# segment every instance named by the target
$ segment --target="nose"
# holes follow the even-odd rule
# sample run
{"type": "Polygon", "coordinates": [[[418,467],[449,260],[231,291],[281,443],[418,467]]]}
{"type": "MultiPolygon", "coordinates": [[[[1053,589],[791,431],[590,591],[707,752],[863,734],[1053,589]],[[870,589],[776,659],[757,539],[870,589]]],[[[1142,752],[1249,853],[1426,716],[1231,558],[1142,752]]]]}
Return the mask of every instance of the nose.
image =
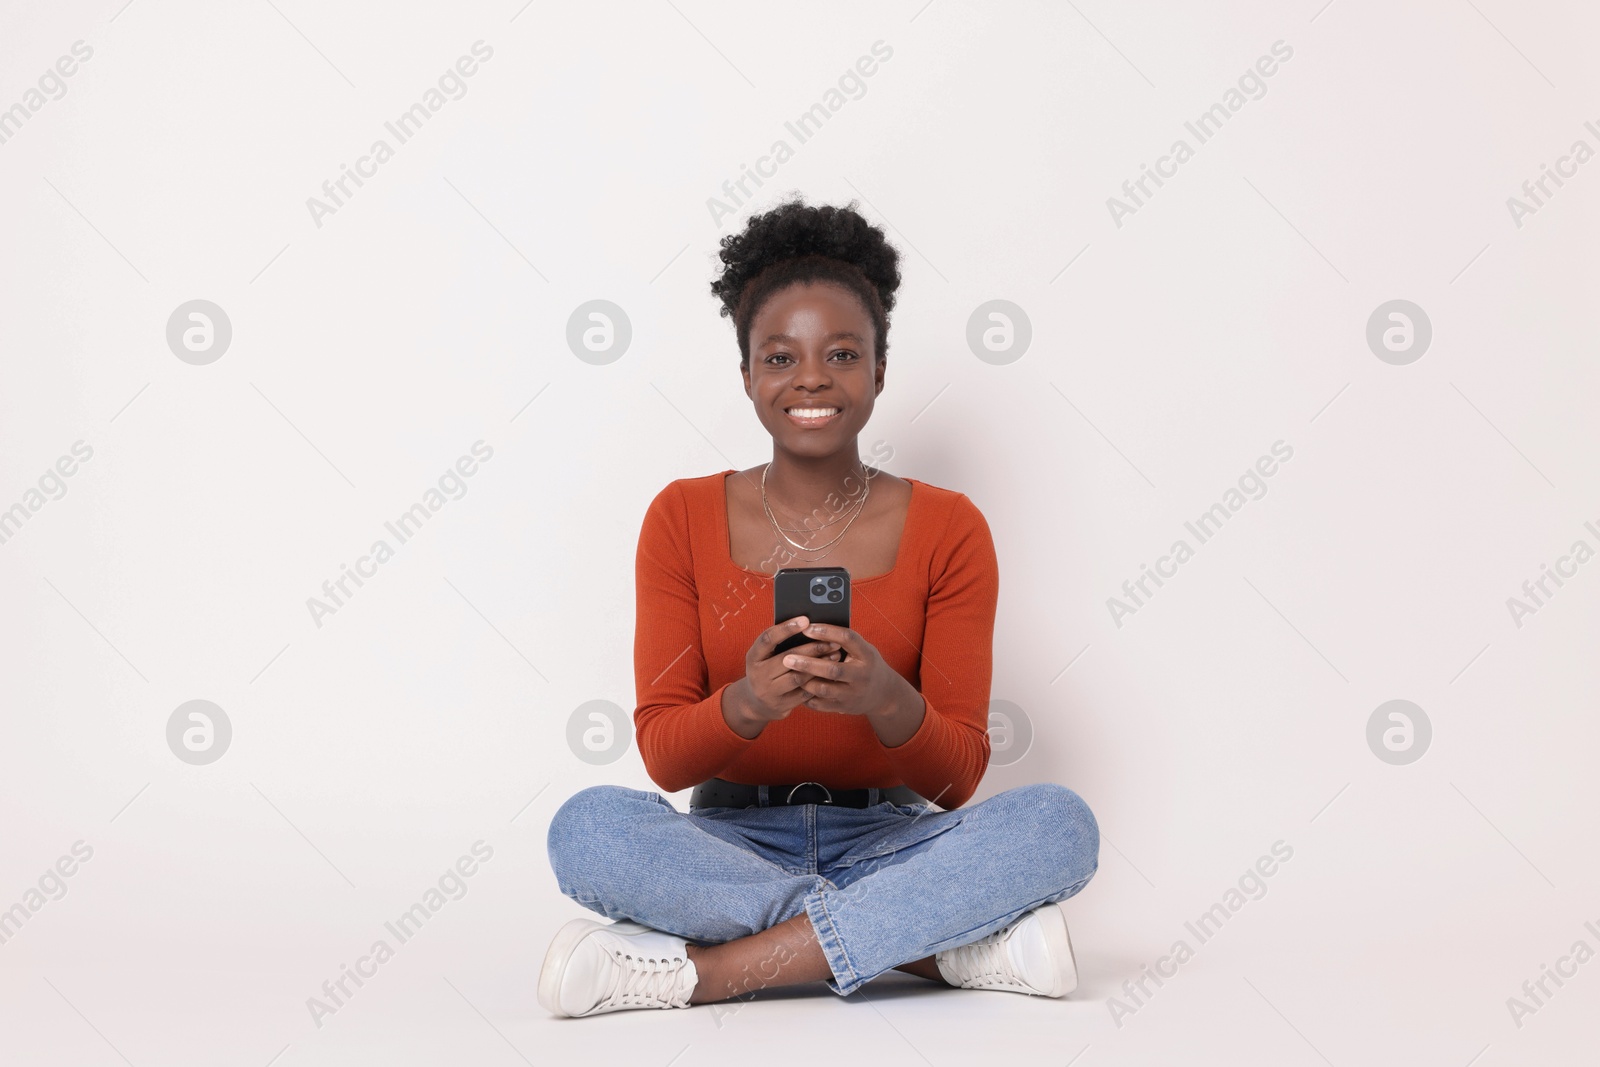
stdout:
{"type": "Polygon", "coordinates": [[[813,388],[831,383],[831,376],[824,356],[814,354],[803,356],[796,366],[793,380],[796,386],[813,388]]]}

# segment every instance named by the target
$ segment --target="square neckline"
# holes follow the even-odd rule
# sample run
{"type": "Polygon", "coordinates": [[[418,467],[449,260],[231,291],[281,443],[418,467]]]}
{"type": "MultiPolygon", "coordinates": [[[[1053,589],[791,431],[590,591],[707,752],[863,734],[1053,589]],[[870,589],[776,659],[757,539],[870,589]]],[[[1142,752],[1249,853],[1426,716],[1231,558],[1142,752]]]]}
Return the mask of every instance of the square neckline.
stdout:
{"type": "MultiPolygon", "coordinates": [[[[769,581],[773,581],[773,575],[745,567],[733,560],[731,553],[731,533],[726,487],[727,475],[740,473],[732,467],[723,471],[716,481],[719,520],[717,524],[720,538],[722,557],[728,565],[744,573],[760,576],[769,581]]],[[[866,584],[895,576],[900,572],[905,558],[906,541],[912,527],[913,515],[923,494],[920,490],[920,482],[914,478],[902,476],[911,487],[905,521],[897,547],[894,561],[890,570],[881,574],[865,578],[851,577],[851,585],[866,584]]]]}

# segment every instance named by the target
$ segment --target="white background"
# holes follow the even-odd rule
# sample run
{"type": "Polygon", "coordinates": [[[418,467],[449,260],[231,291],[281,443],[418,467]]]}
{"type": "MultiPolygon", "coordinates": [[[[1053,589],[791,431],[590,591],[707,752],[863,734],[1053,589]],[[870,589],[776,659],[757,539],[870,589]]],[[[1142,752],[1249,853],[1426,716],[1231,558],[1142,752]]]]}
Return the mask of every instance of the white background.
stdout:
{"type": "Polygon", "coordinates": [[[1590,961],[1519,1027],[1506,1001],[1599,924],[1594,717],[1600,564],[1591,561],[1518,627],[1505,602],[1600,520],[1594,255],[1600,162],[1591,161],[1518,227],[1505,202],[1600,121],[1591,8],[1505,2],[853,4],[349,4],[7,3],[0,38],[0,107],[11,107],[80,39],[94,54],[0,149],[4,291],[0,509],[14,505],[80,439],[94,454],[0,549],[5,731],[0,751],[0,909],[12,906],[80,839],[94,854],[0,950],[0,1060],[8,1064],[761,1063],[1185,1063],[1489,1065],[1593,1061],[1600,964],[1590,961]],[[632,708],[633,554],[645,505],[666,482],[768,459],[771,445],[739,387],[736,344],[709,291],[718,239],[788,191],[858,207],[906,254],[885,390],[860,447],[892,445],[891,471],[968,493],[991,523],[1001,569],[993,696],[1021,706],[1036,738],[1020,761],[991,769],[973,803],[1023,782],[1059,781],[1087,798],[1105,834],[1099,874],[1067,905],[1084,980],[1069,1000],[948,991],[893,973],[843,1001],[819,986],[769,993],[720,1021],[705,1009],[554,1021],[533,999],[549,937],[581,909],[556,891],[544,831],[561,799],[600,781],[652,788],[635,751],[594,767],[568,749],[568,717],[586,700],[632,708]],[[479,439],[495,450],[467,486],[320,628],[305,605],[479,439]],[[1115,624],[1106,603],[1280,439],[1294,458],[1135,615],[1115,624]],[[480,839],[494,854],[425,928],[319,1028],[305,1004],[480,839]],[[1294,55],[1137,213],[1115,225],[1105,203],[1281,39],[1294,55]],[[315,224],[306,205],[479,39],[494,57],[336,213],[315,224]],[[736,216],[715,222],[706,204],[881,39],[894,54],[736,216]],[[180,362],[164,338],[168,315],[192,298],[215,301],[232,320],[232,346],[209,366],[180,362]],[[192,767],[167,748],[167,718],[188,699],[216,701],[234,727],[223,759],[192,767]],[[1399,297],[1427,311],[1434,340],[1414,364],[1380,362],[1364,340],[1372,310],[1399,297]],[[566,347],[567,316],[591,298],[624,307],[634,338],[620,360],[596,367],[566,347]],[[1367,748],[1368,716],[1396,697],[1421,705],[1434,729],[1424,758],[1393,767],[1367,748]],[[992,298],[1025,308],[1034,336],[1022,358],[997,367],[967,348],[967,317],[992,298]],[[1185,928],[1280,839],[1294,856],[1203,946],[1185,928]],[[1196,955],[1132,1014],[1122,985],[1184,938],[1196,955]]]}

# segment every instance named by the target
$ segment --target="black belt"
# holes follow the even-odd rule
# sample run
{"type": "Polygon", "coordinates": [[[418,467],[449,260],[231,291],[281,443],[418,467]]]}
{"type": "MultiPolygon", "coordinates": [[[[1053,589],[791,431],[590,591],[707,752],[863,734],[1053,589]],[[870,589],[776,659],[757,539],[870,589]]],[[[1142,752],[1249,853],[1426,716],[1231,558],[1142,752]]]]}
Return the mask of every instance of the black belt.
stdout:
{"type": "Polygon", "coordinates": [[[764,806],[761,801],[760,786],[712,778],[694,787],[690,801],[690,808],[772,806],[810,804],[826,804],[837,807],[863,808],[885,801],[900,805],[926,805],[927,801],[908,786],[832,789],[815,782],[765,786],[767,797],[764,806]]]}

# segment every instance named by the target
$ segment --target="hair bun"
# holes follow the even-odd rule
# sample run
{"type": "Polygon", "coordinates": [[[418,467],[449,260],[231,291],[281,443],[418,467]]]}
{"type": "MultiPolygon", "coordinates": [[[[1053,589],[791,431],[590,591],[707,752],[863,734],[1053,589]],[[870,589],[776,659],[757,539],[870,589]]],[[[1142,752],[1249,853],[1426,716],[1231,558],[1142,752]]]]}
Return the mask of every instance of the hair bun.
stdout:
{"type": "Polygon", "coordinates": [[[883,230],[871,224],[855,208],[855,200],[845,206],[807,205],[797,193],[765,213],[753,215],[741,232],[722,237],[720,255],[724,267],[720,276],[711,283],[711,291],[721,302],[720,314],[735,320],[743,362],[749,360],[747,329],[762,304],[779,288],[805,281],[827,281],[844,286],[858,296],[877,326],[879,359],[886,353],[888,320],[901,279],[898,252],[887,240],[883,230]]]}

